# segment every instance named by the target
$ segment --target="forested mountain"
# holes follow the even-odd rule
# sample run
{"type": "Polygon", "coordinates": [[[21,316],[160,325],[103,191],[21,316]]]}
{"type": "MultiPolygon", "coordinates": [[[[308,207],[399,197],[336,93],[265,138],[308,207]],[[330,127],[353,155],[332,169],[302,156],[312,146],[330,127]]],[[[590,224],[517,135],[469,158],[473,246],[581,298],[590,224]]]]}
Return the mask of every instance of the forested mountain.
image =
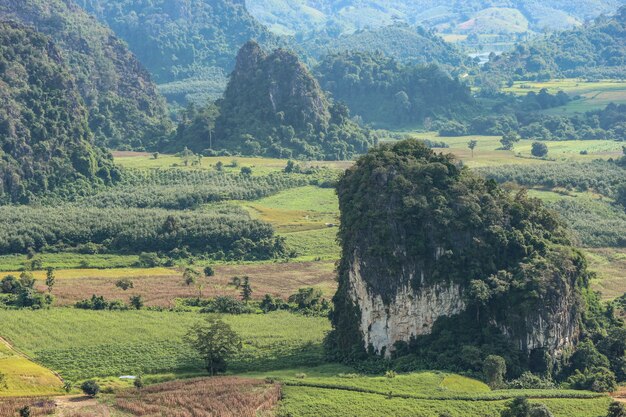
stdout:
{"type": "MultiPolygon", "coordinates": [[[[562,380],[575,373],[576,365],[565,367],[558,364],[580,339],[602,339],[608,333],[602,326],[621,328],[595,314],[600,306],[589,289],[590,274],[583,254],[570,245],[567,231],[556,216],[536,199],[528,198],[525,191],[513,194],[459,166],[452,156],[433,152],[417,141],[401,141],[373,149],[344,174],[337,187],[341,214],[340,241],[342,245],[342,258],[338,265],[339,287],[334,299],[335,309],[331,319],[335,329],[326,341],[330,352],[349,360],[378,355],[399,359],[400,369],[473,369],[469,352],[495,354],[504,357],[510,375],[518,375],[525,370],[551,375],[562,380]]],[[[621,351],[611,365],[623,376],[621,351]]]]}
{"type": "MultiPolygon", "coordinates": [[[[293,53],[282,49],[266,54],[257,43],[250,41],[244,45],[238,53],[236,65],[223,98],[218,103],[220,114],[216,121],[215,148],[238,152],[250,155],[265,155],[285,157],[304,157],[322,159],[346,159],[365,151],[371,143],[370,134],[350,120],[346,106],[330,103],[312,75],[293,53]]],[[[202,149],[209,147],[208,138],[203,137],[202,149]]]]}
{"type": "Polygon", "coordinates": [[[89,188],[91,183],[110,183],[119,176],[108,155],[91,145],[92,137],[88,124],[88,114],[68,66],[64,61],[61,53],[46,36],[12,22],[0,22],[0,130],[0,204],[14,202],[28,202],[33,194],[60,189],[64,187],[89,188]]]}
{"type": "Polygon", "coordinates": [[[422,123],[426,117],[452,119],[472,114],[475,104],[468,87],[451,77],[435,65],[420,66],[399,64],[395,59],[385,57],[382,53],[373,53],[348,52],[327,56],[316,69],[316,74],[323,89],[332,93],[334,98],[348,105],[352,113],[362,117],[364,121],[380,125],[396,125],[422,123]]]}
{"type": "Polygon", "coordinates": [[[135,148],[152,147],[171,129],[165,106],[149,76],[137,59],[129,52],[124,43],[117,39],[109,29],[101,25],[70,0],[14,0],[0,3],[0,17],[34,27],[40,32],[49,35],[59,48],[70,69],[89,111],[89,125],[98,143],[115,148],[131,147],[135,148]]]}
{"type": "Polygon", "coordinates": [[[397,23],[393,25],[374,29],[362,30],[336,38],[325,34],[318,34],[313,38],[303,43],[305,49],[317,57],[329,54],[354,51],[371,52],[382,52],[386,55],[402,62],[425,64],[435,63],[446,66],[449,70],[458,74],[466,71],[466,67],[474,66],[473,60],[466,55],[453,45],[445,41],[433,32],[420,27],[413,27],[406,24],[397,23]]]}
{"type": "Polygon", "coordinates": [[[78,0],[78,3],[111,27],[117,35],[128,43],[130,48],[150,71],[158,83],[163,83],[190,78],[199,79],[214,78],[216,69],[218,73],[227,74],[233,69],[238,49],[248,40],[253,39],[268,47],[277,45],[278,39],[248,14],[243,0],[78,0]]]}
{"type": "Polygon", "coordinates": [[[497,0],[493,1],[475,0],[468,1],[424,0],[416,1],[396,0],[248,0],[247,4],[251,14],[277,32],[290,34],[314,31],[338,35],[369,27],[386,26],[397,21],[433,27],[443,32],[467,34],[472,33],[508,33],[512,31],[542,31],[546,29],[565,29],[605,13],[611,13],[622,4],[624,0],[554,0],[547,2],[535,0],[497,0]]]}
{"type": "Polygon", "coordinates": [[[542,80],[559,77],[622,78],[626,75],[626,5],[612,17],[600,17],[590,24],[533,40],[527,43],[518,44],[513,51],[497,56],[492,56],[483,71],[492,76],[496,75],[503,79],[515,79],[542,80]]]}

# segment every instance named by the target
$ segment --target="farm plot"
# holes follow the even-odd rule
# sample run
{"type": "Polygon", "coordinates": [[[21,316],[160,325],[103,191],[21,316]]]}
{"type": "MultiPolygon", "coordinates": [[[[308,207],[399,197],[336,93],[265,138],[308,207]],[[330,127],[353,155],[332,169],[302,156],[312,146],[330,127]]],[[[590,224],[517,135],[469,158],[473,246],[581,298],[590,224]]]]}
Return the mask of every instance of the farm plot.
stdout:
{"type": "MultiPolygon", "coordinates": [[[[89,311],[61,308],[45,311],[7,310],[0,312],[0,320],[3,324],[0,334],[20,349],[49,368],[59,372],[63,377],[75,381],[95,377],[104,377],[131,374],[183,373],[193,372],[203,373],[202,366],[195,354],[183,343],[182,338],[190,326],[203,318],[201,314],[151,311],[89,311]]],[[[306,317],[284,312],[260,315],[223,316],[243,340],[243,350],[232,362],[231,371],[261,371],[288,367],[317,365],[323,362],[322,339],[331,326],[326,318],[306,317]]]]}
{"type": "MultiPolygon", "coordinates": [[[[0,373],[4,374],[6,378],[5,384],[0,384],[0,397],[33,396],[57,394],[61,392],[62,384],[60,379],[49,370],[31,361],[14,350],[4,340],[0,338],[0,373]]],[[[3,409],[0,403],[0,411],[3,409]]]]}

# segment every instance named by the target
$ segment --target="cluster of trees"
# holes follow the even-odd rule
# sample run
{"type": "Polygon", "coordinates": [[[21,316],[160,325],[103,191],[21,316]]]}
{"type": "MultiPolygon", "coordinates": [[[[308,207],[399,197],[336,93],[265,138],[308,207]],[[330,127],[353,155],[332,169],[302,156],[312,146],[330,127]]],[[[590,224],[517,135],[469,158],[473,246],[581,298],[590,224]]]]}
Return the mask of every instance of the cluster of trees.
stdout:
{"type": "Polygon", "coordinates": [[[601,16],[590,24],[537,38],[526,44],[518,44],[513,51],[499,55],[493,54],[483,70],[489,77],[504,80],[546,80],[559,77],[586,77],[594,79],[605,78],[623,78],[626,73],[626,44],[624,40],[626,36],[626,7],[621,7],[613,17],[601,16]]]}
{"type": "Polygon", "coordinates": [[[209,148],[249,155],[263,155],[286,158],[297,157],[301,158],[342,160],[363,152],[375,142],[368,131],[363,129],[351,120],[347,107],[334,103],[330,103],[312,75],[293,53],[279,49],[268,55],[254,42],[250,41],[241,48],[237,57],[237,62],[222,100],[218,101],[219,112],[205,112],[199,116],[205,119],[203,128],[197,128],[193,122],[179,134],[187,138],[185,145],[198,153],[209,148]],[[215,128],[214,137],[211,132],[213,124],[215,128]]]}
{"type": "Polygon", "coordinates": [[[128,304],[127,304],[120,300],[107,300],[102,296],[91,295],[93,296],[89,299],[82,300],[75,303],[75,308],[87,310],[125,310],[132,309],[139,310],[144,307],[144,303],[143,298],[139,295],[134,295],[130,296],[128,304]]]}
{"type": "MultiPolygon", "coordinates": [[[[457,372],[481,372],[487,355],[499,355],[506,363],[509,377],[516,377],[526,370],[539,374],[552,376],[576,386],[577,370],[584,374],[588,369],[591,384],[604,378],[621,380],[625,377],[618,372],[625,359],[623,325],[588,288],[592,274],[587,270],[585,256],[570,246],[567,231],[553,212],[522,192],[512,195],[498,187],[494,181],[480,179],[467,170],[459,168],[451,156],[435,153],[416,141],[406,141],[376,148],[357,161],[355,168],[347,171],[338,186],[341,220],[339,235],[342,246],[342,259],[339,265],[339,288],[334,298],[334,310],[331,316],[334,329],[325,342],[331,357],[358,361],[383,353],[364,346],[358,318],[358,309],[350,295],[350,272],[358,261],[360,274],[370,290],[389,306],[400,289],[408,287],[415,291],[441,282],[456,283],[462,287],[466,305],[465,312],[449,317],[439,317],[430,334],[395,344],[393,368],[401,371],[430,368],[447,369],[457,372]],[[562,313],[582,322],[581,340],[592,341],[609,361],[607,369],[593,369],[588,362],[576,362],[577,355],[564,358],[556,365],[544,348],[523,350],[519,346],[529,333],[545,331],[532,327],[538,314],[546,322],[554,320],[554,304],[564,305],[562,313]],[[414,271],[419,280],[407,278],[406,270],[414,271]]],[[[598,385],[598,389],[609,389],[610,385],[598,385]]]]}
{"type": "Polygon", "coordinates": [[[185,211],[176,212],[158,209],[133,209],[121,208],[101,209],[62,205],[54,208],[21,206],[17,207],[10,206],[0,207],[1,218],[6,219],[0,225],[0,253],[7,254],[69,249],[102,252],[138,253],[143,252],[167,252],[185,249],[193,253],[204,253],[216,259],[268,259],[286,256],[285,240],[276,236],[270,225],[251,219],[240,210],[232,211],[223,208],[216,211],[189,212],[185,211]]]}
{"type": "Polygon", "coordinates": [[[345,52],[326,56],[316,68],[316,75],[323,89],[332,93],[334,99],[345,103],[353,114],[359,116],[366,122],[378,125],[396,125],[423,123],[426,118],[436,119],[441,118],[449,119],[464,118],[474,113],[475,104],[468,87],[461,83],[458,79],[454,79],[437,66],[432,64],[424,66],[405,65],[381,53],[345,52]]]}
{"type": "Polygon", "coordinates": [[[48,293],[41,293],[34,288],[35,280],[32,273],[28,271],[23,271],[18,278],[13,275],[8,275],[0,280],[0,306],[5,306],[17,308],[26,308],[39,309],[48,307],[53,303],[54,298],[51,294],[55,279],[53,270],[49,269],[47,275],[46,284],[48,288],[48,293]]]}
{"type": "Polygon", "coordinates": [[[20,202],[26,203],[33,199],[35,194],[58,191],[65,188],[91,189],[99,184],[110,184],[119,179],[119,172],[114,168],[110,156],[92,144],[93,138],[87,123],[88,113],[79,94],[76,84],[69,72],[69,66],[62,60],[60,50],[45,36],[14,23],[2,22],[0,26],[0,76],[2,104],[0,111],[0,204],[20,202]]]}
{"type": "MultiPolygon", "coordinates": [[[[125,43],[119,40],[110,29],[100,24],[81,8],[62,0],[34,0],[26,2],[6,2],[0,5],[0,18],[13,21],[36,29],[51,38],[63,53],[54,55],[54,60],[64,59],[67,63],[67,69],[88,109],[88,127],[93,133],[98,144],[116,148],[131,147],[135,149],[153,148],[172,128],[166,107],[149,75],[138,60],[129,51],[125,43]]],[[[31,86],[40,85],[45,89],[55,88],[66,90],[66,86],[36,80],[36,75],[28,81],[31,86]]],[[[43,124],[42,130],[54,135],[54,127],[43,124]]],[[[39,116],[36,100],[33,111],[39,116]]],[[[7,44],[17,45],[16,41],[7,44]]]]}
{"type": "Polygon", "coordinates": [[[441,136],[490,135],[502,135],[512,133],[518,134],[522,138],[540,140],[605,139],[621,140],[625,137],[626,129],[626,105],[609,104],[605,109],[568,116],[547,115],[535,112],[514,112],[504,111],[495,116],[483,116],[477,117],[468,122],[460,120],[451,120],[435,124],[441,136]]]}
{"type": "Polygon", "coordinates": [[[327,316],[331,310],[331,303],[325,299],[321,290],[310,287],[300,289],[285,300],[279,297],[266,294],[259,300],[252,300],[253,288],[252,282],[248,276],[234,277],[231,284],[240,290],[240,298],[229,296],[218,296],[212,299],[191,298],[183,300],[184,306],[201,307],[200,313],[233,314],[269,313],[275,311],[286,311],[311,316],[327,316]]]}

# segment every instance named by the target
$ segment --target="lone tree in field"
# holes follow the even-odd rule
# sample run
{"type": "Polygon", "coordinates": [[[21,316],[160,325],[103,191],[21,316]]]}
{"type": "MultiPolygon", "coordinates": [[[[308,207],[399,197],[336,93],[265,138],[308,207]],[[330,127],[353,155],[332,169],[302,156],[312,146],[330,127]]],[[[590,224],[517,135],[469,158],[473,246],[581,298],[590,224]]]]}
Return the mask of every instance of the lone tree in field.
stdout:
{"type": "Polygon", "coordinates": [[[45,284],[47,287],[49,293],[51,293],[53,288],[55,284],[55,277],[54,268],[50,267],[48,267],[46,271],[46,277],[45,284]]]}
{"type": "Polygon", "coordinates": [[[100,387],[96,381],[92,380],[87,380],[89,381],[85,381],[81,386],[81,389],[85,395],[87,395],[90,397],[95,397],[100,391],[100,387]]]}
{"type": "Polygon", "coordinates": [[[531,152],[532,155],[536,157],[545,157],[548,153],[548,149],[547,145],[541,142],[533,142],[531,152]]]}
{"type": "Polygon", "coordinates": [[[607,416],[608,417],[626,417],[626,406],[623,404],[618,402],[614,402],[609,406],[609,410],[607,416]]]}
{"type": "Polygon", "coordinates": [[[474,156],[474,150],[476,147],[478,143],[477,140],[470,140],[468,143],[468,147],[471,151],[472,159],[474,156]]]}
{"type": "Polygon", "coordinates": [[[7,382],[7,378],[5,374],[1,372],[0,373],[0,390],[7,389],[8,387],[7,382]]]}
{"type": "Polygon", "coordinates": [[[242,349],[242,344],[241,340],[238,334],[226,323],[218,316],[211,315],[203,322],[198,322],[191,327],[185,336],[184,340],[201,356],[205,363],[205,367],[211,376],[220,373],[225,373],[227,366],[227,360],[242,349]]]}
{"type": "Polygon", "coordinates": [[[500,141],[502,145],[502,149],[507,150],[512,150],[515,144],[515,143],[519,142],[521,138],[520,137],[517,133],[511,132],[503,135],[500,141]]]}
{"type": "Polygon", "coordinates": [[[241,285],[241,297],[244,302],[246,302],[250,301],[252,293],[253,292],[249,281],[249,277],[245,276],[241,285]]]}
{"type": "Polygon", "coordinates": [[[188,286],[195,284],[199,276],[199,273],[195,270],[191,268],[186,268],[183,273],[183,277],[184,283],[188,286]]]}
{"type": "Polygon", "coordinates": [[[207,278],[211,277],[215,275],[215,271],[214,271],[213,267],[210,266],[206,266],[203,271],[206,278],[207,278]]]}
{"type": "Polygon", "coordinates": [[[130,297],[129,302],[130,306],[135,309],[138,310],[142,309],[144,305],[144,303],[143,299],[141,295],[134,295],[130,297]]]}
{"type": "Polygon", "coordinates": [[[116,282],[115,286],[125,291],[126,291],[129,289],[134,288],[134,284],[132,280],[125,278],[127,279],[122,279],[116,282]]]}
{"type": "Polygon", "coordinates": [[[501,357],[496,355],[490,355],[484,360],[483,367],[483,371],[485,379],[488,385],[492,388],[498,388],[502,387],[504,383],[504,379],[506,372],[506,364],[505,359],[501,357]]]}

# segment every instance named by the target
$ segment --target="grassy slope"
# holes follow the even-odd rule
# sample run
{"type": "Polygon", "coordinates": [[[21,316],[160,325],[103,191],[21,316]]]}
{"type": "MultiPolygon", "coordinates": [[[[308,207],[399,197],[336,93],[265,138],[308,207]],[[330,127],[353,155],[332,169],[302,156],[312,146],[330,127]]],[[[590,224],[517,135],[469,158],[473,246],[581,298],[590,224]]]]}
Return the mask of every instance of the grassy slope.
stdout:
{"type": "Polygon", "coordinates": [[[19,354],[2,340],[0,340],[0,372],[6,375],[6,386],[0,386],[0,398],[4,397],[19,396],[37,396],[57,394],[61,392],[62,384],[59,378],[49,370],[31,361],[19,354]]]}

